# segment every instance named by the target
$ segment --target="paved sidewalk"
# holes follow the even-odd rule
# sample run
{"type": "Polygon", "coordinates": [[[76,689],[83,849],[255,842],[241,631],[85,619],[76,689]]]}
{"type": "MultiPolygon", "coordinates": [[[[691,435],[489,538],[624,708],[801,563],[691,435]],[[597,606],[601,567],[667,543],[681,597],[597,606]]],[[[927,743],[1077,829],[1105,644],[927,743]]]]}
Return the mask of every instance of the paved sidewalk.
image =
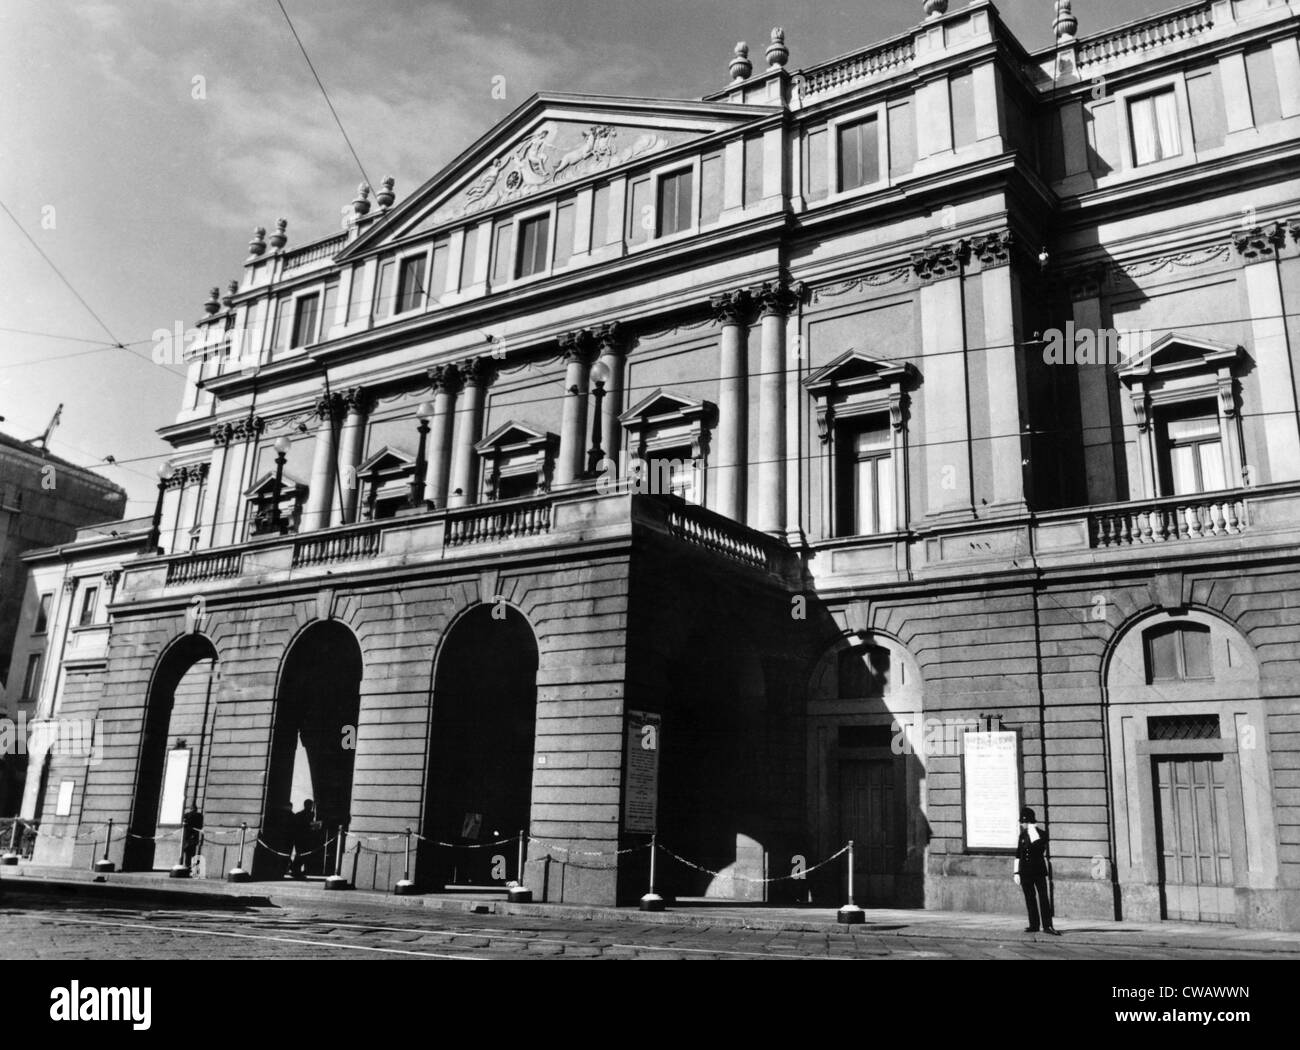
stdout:
{"type": "MultiPolygon", "coordinates": [[[[475,914],[634,923],[641,926],[663,924],[684,927],[824,933],[834,931],[874,936],[1002,941],[1013,935],[1024,938],[1022,915],[900,909],[868,909],[864,926],[840,926],[834,908],[778,907],[710,901],[681,901],[662,913],[644,913],[637,909],[549,903],[511,904],[497,891],[438,893],[404,897],[371,891],[327,891],[321,882],[256,882],[233,884],[218,880],[173,880],[164,873],[120,873],[98,876],[90,872],[23,864],[0,868],[0,889],[18,898],[25,889],[47,893],[56,887],[70,896],[148,898],[215,904],[222,898],[240,898],[283,907],[300,907],[315,902],[384,908],[429,909],[475,914]]],[[[1243,951],[1300,957],[1300,933],[1242,929],[1228,926],[1166,922],[1125,922],[1058,917],[1058,927],[1071,943],[1120,948],[1169,947],[1228,952],[1243,951]]],[[[1035,938],[1050,943],[1057,940],[1039,933],[1035,938]]]]}

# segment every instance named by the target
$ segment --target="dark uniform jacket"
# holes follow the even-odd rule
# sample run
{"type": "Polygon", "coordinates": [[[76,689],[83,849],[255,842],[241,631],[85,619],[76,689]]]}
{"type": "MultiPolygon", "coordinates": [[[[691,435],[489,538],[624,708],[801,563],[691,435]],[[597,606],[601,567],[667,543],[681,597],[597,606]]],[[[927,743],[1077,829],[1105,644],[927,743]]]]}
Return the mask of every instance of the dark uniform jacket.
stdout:
{"type": "Polygon", "coordinates": [[[1018,873],[1023,878],[1032,878],[1048,875],[1048,837],[1045,830],[1038,828],[1038,840],[1031,842],[1026,829],[1021,829],[1016,852],[1018,863],[1018,873]]]}

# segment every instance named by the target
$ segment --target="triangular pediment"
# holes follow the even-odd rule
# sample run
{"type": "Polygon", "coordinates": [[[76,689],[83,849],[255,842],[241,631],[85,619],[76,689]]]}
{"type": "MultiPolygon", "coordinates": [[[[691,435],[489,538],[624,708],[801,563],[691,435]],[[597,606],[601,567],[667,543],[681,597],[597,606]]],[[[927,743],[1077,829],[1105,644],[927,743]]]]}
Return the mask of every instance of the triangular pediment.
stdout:
{"type": "Polygon", "coordinates": [[[645,421],[653,424],[665,421],[690,419],[706,414],[712,407],[708,402],[675,393],[658,389],[619,416],[619,420],[626,427],[634,427],[645,421]]]}
{"type": "Polygon", "coordinates": [[[494,208],[537,198],[585,179],[778,112],[773,107],[669,100],[547,94],[534,96],[444,169],[396,206],[345,249],[340,258],[366,252],[392,240],[404,240],[414,234],[453,225],[494,208]]]}
{"type": "MultiPolygon", "coordinates": [[[[276,478],[275,471],[264,473],[244,494],[245,498],[250,498],[266,494],[273,494],[276,478]]],[[[281,497],[295,490],[305,491],[307,486],[289,474],[285,472],[281,478],[281,497]]]]}
{"type": "Polygon", "coordinates": [[[414,457],[400,450],[385,446],[359,465],[356,472],[358,476],[376,475],[388,472],[396,472],[408,470],[414,465],[414,457]]]}
{"type": "Polygon", "coordinates": [[[476,444],[475,449],[482,454],[500,450],[521,451],[538,450],[549,445],[558,445],[558,436],[524,423],[512,420],[499,427],[476,444]]]}
{"type": "Polygon", "coordinates": [[[1244,353],[1243,348],[1171,332],[1154,341],[1119,367],[1118,372],[1122,379],[1131,379],[1156,373],[1171,373],[1195,371],[1214,371],[1233,362],[1244,353]]]}
{"type": "Polygon", "coordinates": [[[851,348],[804,380],[805,387],[814,394],[822,393],[833,389],[860,385],[901,383],[913,370],[909,363],[878,358],[856,349],[851,348]]]}

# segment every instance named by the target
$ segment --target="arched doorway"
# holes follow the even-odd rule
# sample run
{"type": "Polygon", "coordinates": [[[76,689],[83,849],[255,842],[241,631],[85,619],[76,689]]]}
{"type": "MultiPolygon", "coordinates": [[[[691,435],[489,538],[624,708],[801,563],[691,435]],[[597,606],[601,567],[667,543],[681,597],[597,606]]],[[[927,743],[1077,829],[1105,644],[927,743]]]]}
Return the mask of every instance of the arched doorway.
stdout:
{"type": "Polygon", "coordinates": [[[501,885],[518,877],[516,845],[489,850],[481,845],[529,828],[530,818],[537,690],[538,648],[531,627],[523,615],[504,605],[481,605],[460,616],[445,636],[437,658],[433,689],[428,773],[422,833],[425,837],[419,868],[421,887],[464,885],[501,885]]]}
{"type": "MultiPolygon", "coordinates": [[[[311,853],[304,874],[324,874],[335,853],[320,851],[324,841],[351,822],[353,773],[363,665],[361,649],[352,631],[335,620],[311,624],[291,643],[282,668],[277,697],[261,838],[267,847],[258,849],[256,878],[284,875],[295,840],[293,814],[311,799],[319,832],[308,846],[311,853]]],[[[299,849],[304,845],[300,827],[299,849]]]]}
{"type": "Polygon", "coordinates": [[[218,656],[210,640],[200,635],[188,635],[168,648],[159,661],[148,693],[128,838],[124,849],[123,870],[136,871],[171,867],[179,858],[179,838],[182,816],[191,807],[203,809],[218,669],[218,656]]]}
{"type": "Polygon", "coordinates": [[[1277,885],[1279,840],[1273,800],[1266,704],[1261,691],[1259,662],[1252,644],[1236,626],[1208,611],[1192,608],[1144,613],[1118,634],[1103,667],[1107,713],[1109,768],[1115,832],[1114,877],[1120,918],[1234,923],[1251,894],[1262,895],[1277,885]]]}

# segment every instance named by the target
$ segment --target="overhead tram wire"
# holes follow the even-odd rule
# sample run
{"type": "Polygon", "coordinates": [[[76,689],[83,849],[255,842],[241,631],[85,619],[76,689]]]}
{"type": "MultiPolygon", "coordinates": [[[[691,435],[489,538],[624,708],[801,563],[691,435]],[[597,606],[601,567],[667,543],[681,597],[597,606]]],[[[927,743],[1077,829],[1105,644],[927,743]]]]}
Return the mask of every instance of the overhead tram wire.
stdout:
{"type": "Polygon", "coordinates": [[[330,111],[367,186],[374,187],[334,106],[290,17],[281,0],[275,0],[305,60],[330,111]]]}

